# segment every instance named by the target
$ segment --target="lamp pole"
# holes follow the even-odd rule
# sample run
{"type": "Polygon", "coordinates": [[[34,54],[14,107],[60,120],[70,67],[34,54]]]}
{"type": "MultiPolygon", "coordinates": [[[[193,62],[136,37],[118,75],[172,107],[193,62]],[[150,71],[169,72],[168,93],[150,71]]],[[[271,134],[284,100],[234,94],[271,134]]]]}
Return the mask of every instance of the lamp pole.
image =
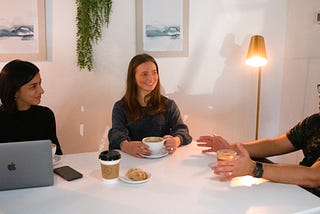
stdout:
{"type": "Polygon", "coordinates": [[[258,86],[257,97],[257,101],[256,118],[256,127],[255,140],[258,140],[259,124],[259,119],[260,103],[260,97],[261,81],[261,66],[259,66],[258,69],[258,86]]]}
{"type": "Polygon", "coordinates": [[[258,140],[259,132],[259,123],[260,103],[260,94],[261,84],[262,66],[266,65],[267,61],[266,51],[265,48],[265,44],[263,36],[259,35],[255,35],[251,37],[248,50],[246,64],[251,66],[258,67],[258,86],[257,99],[256,120],[255,140],[258,140]]]}

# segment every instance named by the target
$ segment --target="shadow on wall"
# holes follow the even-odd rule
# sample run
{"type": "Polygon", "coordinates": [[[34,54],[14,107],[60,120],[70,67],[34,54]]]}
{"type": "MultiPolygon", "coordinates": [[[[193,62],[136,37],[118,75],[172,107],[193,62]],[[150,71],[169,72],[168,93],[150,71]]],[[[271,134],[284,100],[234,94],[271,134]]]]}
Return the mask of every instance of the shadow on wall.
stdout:
{"type": "Polygon", "coordinates": [[[60,103],[65,103],[64,107],[58,108],[61,110],[55,112],[56,116],[59,120],[57,120],[57,132],[60,143],[63,150],[64,154],[86,152],[98,151],[101,146],[101,140],[107,125],[111,118],[111,111],[113,104],[110,100],[112,91],[105,88],[107,86],[101,86],[105,83],[97,81],[95,77],[84,78],[74,82],[72,86],[70,83],[70,90],[67,95],[61,96],[61,100],[60,103]],[[92,82],[96,84],[87,84],[92,82]]]}
{"type": "MultiPolygon", "coordinates": [[[[225,37],[219,53],[225,59],[223,71],[215,83],[212,93],[208,94],[190,95],[186,93],[187,89],[183,87],[179,87],[177,92],[166,95],[176,101],[180,109],[186,120],[186,122],[194,139],[201,135],[207,135],[218,134],[223,136],[230,141],[239,141],[253,139],[254,135],[255,108],[256,90],[252,88],[252,82],[256,83],[256,75],[241,70],[241,65],[244,64],[242,55],[243,51],[240,45],[235,42],[235,38],[233,34],[227,34],[225,37]]],[[[191,69],[188,71],[196,71],[197,69],[191,69]]],[[[185,81],[188,82],[193,81],[190,79],[185,81]]],[[[194,74],[186,75],[193,77],[194,74]]]]}
{"type": "MultiPolygon", "coordinates": [[[[199,52],[192,52],[196,56],[191,56],[190,65],[187,65],[187,69],[183,83],[185,85],[180,85],[175,93],[167,94],[164,92],[168,97],[176,101],[189,128],[194,140],[200,135],[215,134],[219,134],[231,141],[239,141],[253,139],[254,137],[256,90],[256,73],[244,72],[242,65],[244,64],[242,55],[245,51],[236,42],[233,34],[226,34],[219,53],[224,60],[224,66],[222,71],[212,71],[212,76],[216,76],[216,79],[212,78],[213,85],[211,93],[205,94],[188,94],[188,87],[194,84],[195,78],[199,69],[199,64],[205,60],[201,55],[201,48],[198,49],[199,52]]],[[[119,84],[119,80],[123,81],[123,77],[116,77],[110,74],[100,74],[105,76],[101,76],[96,73],[80,73],[75,81],[74,78],[68,87],[70,91],[61,95],[59,103],[66,104],[55,113],[59,121],[57,121],[57,130],[59,139],[63,150],[65,154],[70,153],[97,151],[100,147],[101,141],[107,125],[111,123],[112,108],[115,100],[121,98],[122,92],[118,95],[114,93],[115,84],[119,84]],[[81,133],[80,124],[84,125],[81,133]]]]}

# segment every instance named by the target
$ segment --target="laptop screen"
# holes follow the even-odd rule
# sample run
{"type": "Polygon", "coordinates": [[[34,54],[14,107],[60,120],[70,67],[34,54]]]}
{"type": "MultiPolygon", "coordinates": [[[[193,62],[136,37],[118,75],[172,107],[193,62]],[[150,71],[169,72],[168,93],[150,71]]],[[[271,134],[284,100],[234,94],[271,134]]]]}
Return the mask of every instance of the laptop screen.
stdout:
{"type": "Polygon", "coordinates": [[[16,142],[0,143],[0,190],[6,190],[24,188],[44,186],[53,185],[53,170],[52,157],[51,140],[39,140],[37,141],[28,141],[16,142]]]}

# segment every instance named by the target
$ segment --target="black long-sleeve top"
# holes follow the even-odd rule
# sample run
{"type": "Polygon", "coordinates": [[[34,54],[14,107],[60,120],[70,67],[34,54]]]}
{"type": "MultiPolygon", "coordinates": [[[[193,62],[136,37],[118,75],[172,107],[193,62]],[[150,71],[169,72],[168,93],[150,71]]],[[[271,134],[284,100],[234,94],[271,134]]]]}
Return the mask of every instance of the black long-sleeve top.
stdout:
{"type": "Polygon", "coordinates": [[[52,143],[56,144],[57,146],[56,154],[62,155],[62,151],[56,134],[56,125],[54,113],[47,107],[41,106],[35,105],[37,106],[31,106],[28,110],[24,111],[18,111],[14,113],[10,114],[2,111],[0,111],[0,143],[13,142],[35,140],[46,140],[48,139],[52,141],[52,143]]]}

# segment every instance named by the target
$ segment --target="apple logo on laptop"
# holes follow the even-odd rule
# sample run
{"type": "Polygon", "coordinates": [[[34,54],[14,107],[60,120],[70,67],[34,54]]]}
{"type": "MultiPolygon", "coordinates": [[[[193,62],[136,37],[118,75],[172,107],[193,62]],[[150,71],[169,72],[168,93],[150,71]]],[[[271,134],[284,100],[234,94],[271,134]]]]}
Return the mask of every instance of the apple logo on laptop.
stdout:
{"type": "Polygon", "coordinates": [[[7,165],[8,170],[12,171],[16,170],[16,167],[14,163],[12,161],[11,163],[7,165]]]}

